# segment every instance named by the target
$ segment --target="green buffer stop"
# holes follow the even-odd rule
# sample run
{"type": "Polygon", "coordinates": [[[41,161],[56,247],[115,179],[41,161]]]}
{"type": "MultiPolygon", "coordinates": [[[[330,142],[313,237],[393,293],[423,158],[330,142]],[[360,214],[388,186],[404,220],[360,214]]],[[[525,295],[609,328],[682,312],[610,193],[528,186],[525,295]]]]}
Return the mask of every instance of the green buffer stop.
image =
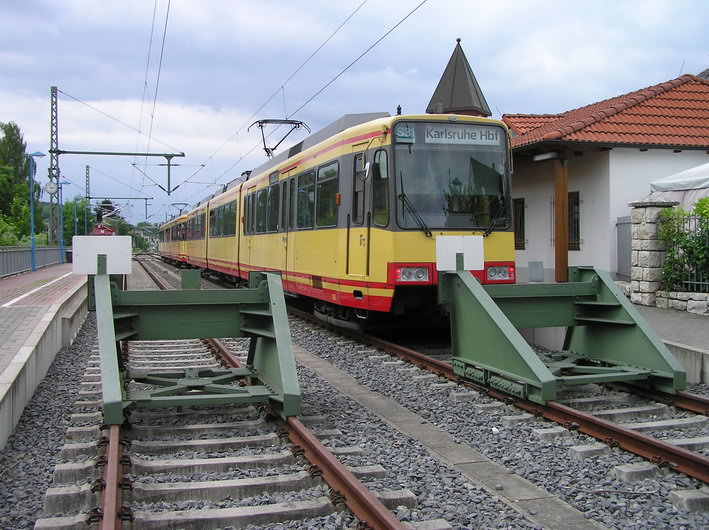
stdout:
{"type": "Polygon", "coordinates": [[[459,376],[538,403],[555,400],[562,388],[590,383],[625,382],[670,393],[686,388],[686,373],[679,363],[613,282],[607,273],[591,267],[570,267],[568,283],[482,286],[469,271],[462,270],[462,259],[458,259],[458,271],[439,273],[439,301],[448,305],[450,311],[453,364],[454,372],[459,376]],[[518,328],[566,327],[565,340],[561,351],[543,354],[536,353],[519,333],[518,328]]]}
{"type": "Polygon", "coordinates": [[[93,278],[98,328],[103,400],[104,424],[123,424],[126,411],[139,408],[256,403],[268,404],[282,418],[299,415],[301,411],[301,400],[281,281],[279,275],[268,273],[251,273],[249,288],[228,290],[200,290],[198,270],[183,270],[183,289],[175,291],[123,291],[106,275],[106,256],[98,255],[98,274],[93,278]],[[165,340],[250,337],[250,343],[246,367],[217,370],[197,368],[167,372],[126,369],[121,352],[120,340],[165,340]],[[147,391],[130,391],[125,388],[130,381],[156,385],[159,389],[147,391]],[[247,387],[233,383],[246,377],[251,382],[247,387]]]}

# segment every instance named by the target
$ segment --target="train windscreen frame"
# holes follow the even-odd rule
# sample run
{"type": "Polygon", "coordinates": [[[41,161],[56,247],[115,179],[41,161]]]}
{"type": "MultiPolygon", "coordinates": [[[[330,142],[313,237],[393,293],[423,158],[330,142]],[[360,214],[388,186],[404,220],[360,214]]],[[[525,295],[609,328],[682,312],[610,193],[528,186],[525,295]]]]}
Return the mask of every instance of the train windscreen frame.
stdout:
{"type": "Polygon", "coordinates": [[[467,122],[399,121],[393,126],[395,187],[396,193],[396,218],[398,226],[403,229],[420,229],[425,231],[443,229],[496,230],[508,230],[511,225],[509,160],[506,130],[499,125],[467,122]]]}

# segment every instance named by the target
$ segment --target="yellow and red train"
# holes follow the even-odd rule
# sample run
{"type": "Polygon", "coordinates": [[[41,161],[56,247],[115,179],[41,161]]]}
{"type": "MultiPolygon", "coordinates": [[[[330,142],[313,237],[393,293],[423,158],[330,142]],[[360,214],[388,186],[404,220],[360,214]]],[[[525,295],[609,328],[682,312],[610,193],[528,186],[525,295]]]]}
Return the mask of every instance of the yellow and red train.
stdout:
{"type": "Polygon", "coordinates": [[[441,236],[474,235],[483,236],[484,268],[472,272],[483,284],[515,283],[514,243],[510,202],[510,154],[508,128],[500,121],[461,115],[421,115],[351,114],[344,117],[224,187],[221,192],[203,199],[190,211],[161,226],[159,252],[166,259],[246,281],[250,271],[279,271],[285,292],[311,298],[321,315],[357,322],[375,312],[424,318],[436,311],[436,239],[441,236]]]}

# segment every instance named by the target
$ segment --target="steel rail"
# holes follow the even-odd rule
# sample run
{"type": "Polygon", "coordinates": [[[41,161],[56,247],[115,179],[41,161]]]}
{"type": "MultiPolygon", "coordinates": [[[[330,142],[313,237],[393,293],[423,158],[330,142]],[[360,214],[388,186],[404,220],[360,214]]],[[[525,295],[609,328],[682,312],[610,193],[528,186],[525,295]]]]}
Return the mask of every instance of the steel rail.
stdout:
{"type": "MultiPolygon", "coordinates": [[[[536,416],[542,416],[567,428],[574,429],[598,439],[611,446],[617,446],[630,452],[648,459],[662,467],[668,467],[709,484],[709,458],[675,445],[569,407],[555,401],[549,401],[544,405],[517,398],[499,391],[460,378],[453,370],[450,364],[379,338],[328,324],[307,313],[289,308],[293,314],[321,325],[335,327],[341,333],[378,348],[462,385],[484,393],[495,399],[501,400],[536,416]]],[[[699,413],[706,412],[709,401],[705,398],[684,392],[680,392],[675,396],[659,392],[654,399],[673,399],[677,406],[685,405],[688,409],[691,403],[705,404],[699,413]]]]}
{"type": "Polygon", "coordinates": [[[693,394],[683,391],[679,391],[675,394],[670,394],[656,391],[624,383],[613,383],[608,385],[625,392],[637,395],[673,406],[703,415],[709,415],[709,398],[699,395],[693,394]]]}
{"type": "MultiPolygon", "coordinates": [[[[322,473],[323,480],[329,485],[335,496],[342,496],[345,504],[366,528],[366,525],[377,530],[404,529],[405,527],[381,502],[378,498],[357,479],[347,467],[342,464],[296,417],[290,417],[284,424],[288,437],[295,446],[303,451],[303,455],[309,463],[322,473]]],[[[207,341],[228,364],[234,367],[244,366],[219,339],[207,339],[207,341]]]]}
{"type": "Polygon", "coordinates": [[[113,530],[121,528],[121,522],[119,518],[119,513],[122,507],[122,490],[119,484],[121,477],[121,465],[120,461],[122,454],[122,447],[120,441],[120,425],[111,425],[109,429],[108,444],[106,449],[103,478],[104,488],[101,497],[101,506],[102,512],[99,524],[99,530],[113,530]]]}

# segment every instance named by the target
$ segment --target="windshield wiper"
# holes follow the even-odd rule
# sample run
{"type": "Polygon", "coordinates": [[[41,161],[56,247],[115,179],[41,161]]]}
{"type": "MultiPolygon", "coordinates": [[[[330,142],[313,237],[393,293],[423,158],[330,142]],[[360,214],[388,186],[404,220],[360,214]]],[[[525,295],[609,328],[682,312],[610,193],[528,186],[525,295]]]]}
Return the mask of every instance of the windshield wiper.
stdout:
{"type": "Polygon", "coordinates": [[[502,210],[506,210],[506,200],[498,198],[498,202],[497,207],[494,212],[492,217],[490,223],[484,232],[482,237],[486,237],[490,235],[494,228],[499,215],[502,213],[502,210]]]}
{"type": "Polygon", "coordinates": [[[432,237],[432,233],[421,216],[420,215],[405,193],[402,193],[397,196],[401,201],[405,209],[409,212],[423,232],[425,233],[426,237],[432,237]]]}

